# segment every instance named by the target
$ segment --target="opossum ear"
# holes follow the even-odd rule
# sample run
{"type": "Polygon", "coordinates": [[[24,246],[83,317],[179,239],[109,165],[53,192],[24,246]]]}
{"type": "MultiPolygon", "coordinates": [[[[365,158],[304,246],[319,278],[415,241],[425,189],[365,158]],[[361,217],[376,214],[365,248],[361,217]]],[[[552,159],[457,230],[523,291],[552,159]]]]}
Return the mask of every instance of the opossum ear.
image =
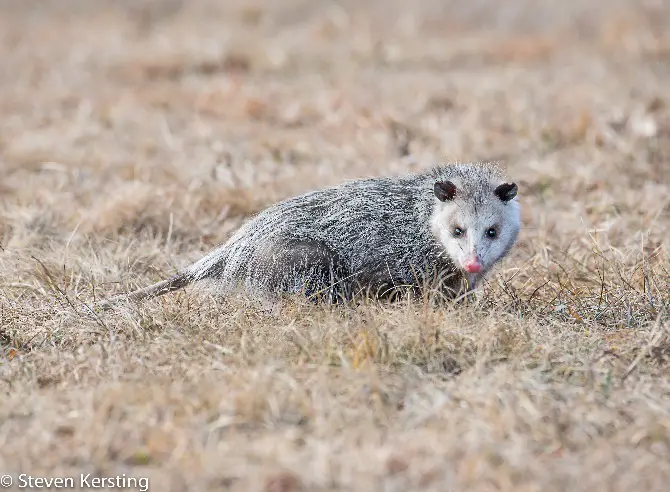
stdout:
{"type": "Polygon", "coordinates": [[[504,183],[495,188],[495,193],[503,202],[507,202],[513,199],[517,194],[518,188],[515,183],[504,183]]]}
{"type": "Polygon", "coordinates": [[[437,198],[441,201],[449,201],[454,199],[457,189],[455,185],[450,181],[442,181],[434,183],[434,193],[437,198]]]}

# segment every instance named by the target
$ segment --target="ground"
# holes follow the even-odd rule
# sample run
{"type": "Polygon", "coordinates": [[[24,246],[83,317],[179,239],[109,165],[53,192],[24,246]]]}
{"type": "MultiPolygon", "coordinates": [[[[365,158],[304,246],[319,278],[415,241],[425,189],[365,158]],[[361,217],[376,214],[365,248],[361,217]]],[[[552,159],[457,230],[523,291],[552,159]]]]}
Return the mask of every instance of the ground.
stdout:
{"type": "Polygon", "coordinates": [[[224,1],[0,0],[0,473],[38,477],[148,477],[153,491],[564,491],[665,491],[670,478],[670,31],[670,5],[662,2],[629,0],[580,2],[340,0],[224,1]],[[93,316],[95,300],[166,278],[230,236],[250,215],[279,199],[355,177],[411,172],[439,163],[498,160],[518,186],[524,226],[517,246],[486,282],[477,301],[435,309],[419,302],[329,309],[289,302],[275,315],[191,289],[93,316]]]}

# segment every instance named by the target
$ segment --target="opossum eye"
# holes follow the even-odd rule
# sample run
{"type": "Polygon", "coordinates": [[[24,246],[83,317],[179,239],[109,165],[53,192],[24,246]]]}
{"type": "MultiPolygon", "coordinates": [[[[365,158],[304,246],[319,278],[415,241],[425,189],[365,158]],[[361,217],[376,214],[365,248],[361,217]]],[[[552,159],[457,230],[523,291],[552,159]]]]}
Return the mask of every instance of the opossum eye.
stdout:
{"type": "Polygon", "coordinates": [[[461,237],[464,233],[463,229],[462,229],[459,227],[455,227],[453,231],[453,236],[457,238],[461,237]]]}
{"type": "Polygon", "coordinates": [[[486,235],[490,238],[495,238],[497,235],[497,231],[495,227],[491,227],[486,231],[486,235]]]}

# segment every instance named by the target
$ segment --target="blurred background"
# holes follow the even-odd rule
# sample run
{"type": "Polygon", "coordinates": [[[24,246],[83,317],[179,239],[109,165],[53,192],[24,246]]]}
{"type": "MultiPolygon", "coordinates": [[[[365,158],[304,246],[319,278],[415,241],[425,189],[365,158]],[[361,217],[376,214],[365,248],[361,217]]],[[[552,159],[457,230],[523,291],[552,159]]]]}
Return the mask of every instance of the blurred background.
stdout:
{"type": "Polygon", "coordinates": [[[611,0],[521,1],[278,0],[274,1],[85,0],[0,1],[0,163],[3,195],[10,198],[13,217],[19,204],[37,199],[43,208],[34,213],[51,214],[48,229],[68,229],[84,219],[80,232],[108,235],[150,228],[153,234],[199,237],[210,247],[238,223],[222,220],[245,216],[279,198],[361,175],[407,172],[442,162],[498,159],[518,178],[528,204],[525,221],[539,220],[532,207],[550,201],[555,218],[573,219],[576,209],[600,222],[599,209],[653,208],[658,193],[667,193],[670,148],[670,4],[662,1],[611,0]],[[594,202],[558,199],[598,192],[594,202]],[[628,191],[648,187],[650,203],[628,191]]]}

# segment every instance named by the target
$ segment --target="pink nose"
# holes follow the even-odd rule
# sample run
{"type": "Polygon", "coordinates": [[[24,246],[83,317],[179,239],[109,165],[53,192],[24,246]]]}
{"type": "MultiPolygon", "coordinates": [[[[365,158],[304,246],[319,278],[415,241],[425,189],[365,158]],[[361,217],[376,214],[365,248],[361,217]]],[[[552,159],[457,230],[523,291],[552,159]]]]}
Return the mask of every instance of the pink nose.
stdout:
{"type": "Polygon", "coordinates": [[[482,265],[476,260],[470,260],[464,264],[465,268],[467,272],[472,273],[477,273],[481,271],[482,267],[482,265]]]}

